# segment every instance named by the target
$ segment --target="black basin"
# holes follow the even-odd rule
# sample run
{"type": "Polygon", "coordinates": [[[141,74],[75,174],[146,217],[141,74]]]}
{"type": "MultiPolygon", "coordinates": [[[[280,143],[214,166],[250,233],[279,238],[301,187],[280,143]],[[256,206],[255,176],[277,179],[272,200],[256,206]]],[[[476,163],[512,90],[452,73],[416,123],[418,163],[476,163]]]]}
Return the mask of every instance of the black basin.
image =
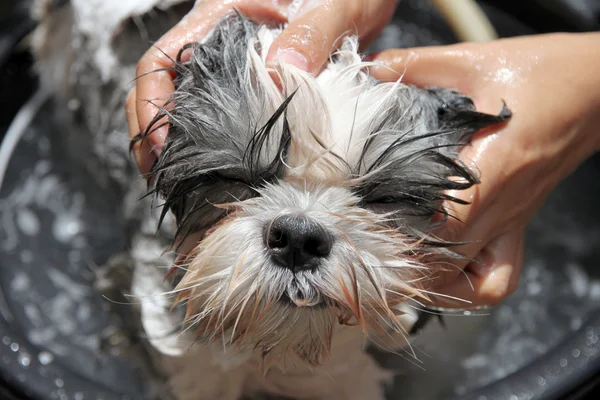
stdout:
{"type": "MultiPolygon", "coordinates": [[[[119,216],[120,195],[98,177],[103,172],[90,168],[82,154],[90,151],[83,147],[74,154],[54,117],[57,105],[43,100],[12,158],[0,195],[0,334],[0,394],[20,399],[149,399],[154,395],[150,380],[138,334],[132,333],[127,308],[104,299],[95,287],[97,268],[115,254],[128,249],[129,237],[119,216]]],[[[591,394],[600,369],[600,209],[600,156],[590,159],[556,189],[528,228],[525,264],[519,291],[487,315],[446,317],[447,329],[433,321],[415,341],[420,364],[399,357],[381,356],[383,364],[403,370],[389,396],[394,399],[537,399],[598,398],[591,394]]],[[[587,12],[578,14],[563,1],[533,1],[522,8],[514,1],[486,3],[486,9],[503,37],[562,29],[572,31],[596,29],[587,12]],[[533,7],[533,15],[522,11],[533,7]],[[515,10],[524,12],[515,18],[515,10]]],[[[395,22],[384,34],[393,44],[401,33],[403,46],[452,43],[455,37],[435,12],[423,0],[402,1],[395,22]]],[[[2,135],[19,107],[35,90],[35,79],[28,71],[29,56],[14,46],[2,60],[0,80],[3,89],[0,122],[2,135]]],[[[25,21],[23,31],[32,27],[25,21]]]]}

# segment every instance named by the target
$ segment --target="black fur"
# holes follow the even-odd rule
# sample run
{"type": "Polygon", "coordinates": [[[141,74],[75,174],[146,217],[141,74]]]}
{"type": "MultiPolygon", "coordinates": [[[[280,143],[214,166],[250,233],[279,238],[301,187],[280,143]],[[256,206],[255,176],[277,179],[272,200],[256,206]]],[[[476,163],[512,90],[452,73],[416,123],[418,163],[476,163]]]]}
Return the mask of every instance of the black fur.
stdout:
{"type": "MultiPolygon", "coordinates": [[[[248,70],[246,55],[248,41],[256,34],[257,26],[239,15],[233,15],[223,19],[206,43],[188,45],[194,54],[187,63],[180,62],[181,52],[176,61],[176,91],[172,99],[174,106],[170,111],[163,109],[141,138],[151,134],[160,120],[166,115],[170,125],[163,152],[151,171],[156,185],[152,192],[165,198],[163,217],[170,208],[177,218],[180,238],[213,225],[225,214],[213,205],[257,196],[256,189],[283,176],[289,143],[292,135],[286,120],[286,109],[294,95],[290,95],[262,127],[257,125],[262,116],[254,114],[245,87],[252,84],[252,77],[241,72],[248,70]]],[[[443,200],[460,201],[443,193],[450,189],[466,189],[479,182],[475,173],[455,159],[458,149],[468,143],[476,132],[484,127],[509,120],[511,114],[506,105],[498,116],[478,113],[471,99],[452,90],[439,88],[422,89],[411,87],[397,91],[397,109],[378,116],[371,124],[371,133],[379,133],[365,143],[359,162],[354,169],[356,176],[368,176],[364,183],[354,189],[363,199],[362,206],[380,212],[394,212],[394,225],[408,234],[416,234],[425,228],[433,215],[442,211],[440,206],[443,200]]]]}

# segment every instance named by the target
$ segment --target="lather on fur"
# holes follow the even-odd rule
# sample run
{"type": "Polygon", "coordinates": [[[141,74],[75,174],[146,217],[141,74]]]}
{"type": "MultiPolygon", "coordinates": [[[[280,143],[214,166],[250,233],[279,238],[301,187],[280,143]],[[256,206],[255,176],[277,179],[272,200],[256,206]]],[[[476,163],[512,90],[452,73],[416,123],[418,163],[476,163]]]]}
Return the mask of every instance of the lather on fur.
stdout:
{"type": "MultiPolygon", "coordinates": [[[[140,300],[142,322],[175,394],[182,399],[237,399],[241,396],[263,392],[301,399],[383,399],[383,385],[393,374],[380,368],[363,350],[366,340],[390,350],[405,346],[411,320],[403,303],[432,295],[425,287],[434,271],[427,264],[436,257],[448,256],[447,245],[426,235],[444,213],[442,201],[458,201],[444,193],[449,189],[463,190],[479,182],[474,170],[456,159],[457,152],[480,128],[507,120],[511,115],[506,107],[496,116],[477,113],[471,100],[447,88],[420,89],[397,82],[381,83],[370,77],[358,54],[357,38],[346,38],[324,71],[316,78],[285,64],[281,66],[281,89],[270,78],[263,59],[280,29],[257,25],[234,13],[223,19],[204,42],[189,45],[190,61],[176,60],[176,88],[169,111],[163,110],[139,140],[150,134],[165,114],[171,126],[163,151],[152,170],[155,196],[165,199],[158,222],[172,213],[177,223],[173,250],[191,249],[189,254],[180,254],[169,274],[172,279],[163,284],[164,272],[156,268],[147,247],[134,244],[133,255],[137,265],[132,291],[140,300]],[[277,257],[301,231],[308,239],[301,251],[311,253],[310,262],[299,269],[277,257]]],[[[106,84],[97,87],[99,99],[108,91],[106,84]]],[[[156,220],[145,214],[145,225],[156,220]]],[[[88,66],[78,73],[94,70],[88,66]]]]}

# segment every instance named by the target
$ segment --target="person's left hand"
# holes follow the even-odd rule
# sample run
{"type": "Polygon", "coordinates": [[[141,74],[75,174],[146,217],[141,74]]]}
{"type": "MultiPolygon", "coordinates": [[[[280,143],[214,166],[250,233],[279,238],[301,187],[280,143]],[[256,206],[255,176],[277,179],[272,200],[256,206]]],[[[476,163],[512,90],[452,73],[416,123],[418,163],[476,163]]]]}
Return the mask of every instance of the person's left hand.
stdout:
{"type": "Polygon", "coordinates": [[[455,249],[467,259],[453,262],[456,267],[441,274],[434,283],[435,291],[444,295],[464,299],[470,302],[451,301],[446,297],[433,297],[437,306],[462,307],[497,304],[517,288],[523,256],[524,228],[555,186],[585,160],[600,148],[600,77],[596,71],[600,58],[600,52],[596,51],[600,38],[599,33],[542,35],[493,41],[488,43],[468,43],[449,46],[385,51],[370,58],[384,65],[371,69],[374,77],[392,82],[402,76],[404,81],[421,87],[434,86],[452,88],[472,97],[479,111],[494,114],[499,113],[503,99],[514,115],[506,124],[486,129],[476,134],[471,145],[462,150],[460,158],[480,171],[481,183],[465,191],[453,192],[452,196],[467,201],[467,206],[449,202],[445,208],[458,219],[450,218],[436,234],[449,241],[468,243],[455,249]]]}

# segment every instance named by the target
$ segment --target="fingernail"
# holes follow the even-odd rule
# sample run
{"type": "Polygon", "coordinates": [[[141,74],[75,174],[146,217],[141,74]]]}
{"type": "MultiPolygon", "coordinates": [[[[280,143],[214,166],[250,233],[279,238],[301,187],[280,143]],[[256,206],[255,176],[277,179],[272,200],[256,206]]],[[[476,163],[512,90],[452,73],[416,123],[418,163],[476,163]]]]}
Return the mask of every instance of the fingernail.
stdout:
{"type": "Polygon", "coordinates": [[[279,50],[274,60],[275,64],[277,62],[284,64],[292,65],[301,70],[308,72],[308,62],[307,58],[303,55],[295,51],[291,50],[279,50]]]}

